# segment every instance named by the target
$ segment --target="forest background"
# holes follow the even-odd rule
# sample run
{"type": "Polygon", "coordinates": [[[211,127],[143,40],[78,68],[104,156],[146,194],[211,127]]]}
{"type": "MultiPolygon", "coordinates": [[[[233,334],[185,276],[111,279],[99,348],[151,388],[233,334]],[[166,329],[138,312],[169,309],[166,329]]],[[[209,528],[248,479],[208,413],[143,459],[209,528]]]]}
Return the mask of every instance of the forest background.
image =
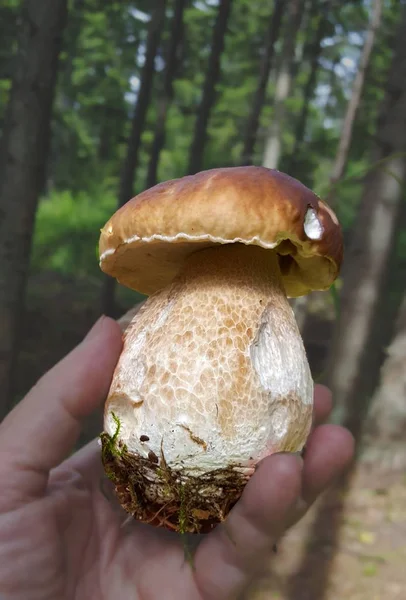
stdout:
{"type": "MultiPolygon", "coordinates": [[[[406,581],[401,565],[406,556],[406,198],[406,3],[402,0],[147,0],[132,1],[74,0],[0,0],[0,361],[0,419],[54,363],[76,345],[101,312],[117,317],[143,298],[100,273],[97,257],[99,230],[120,204],[157,182],[214,167],[252,164],[281,169],[297,178],[327,199],[339,215],[345,238],[345,261],[338,283],[327,293],[314,293],[293,303],[315,379],[329,383],[335,398],[333,419],[350,427],[358,442],[358,463],[316,509],[307,524],[285,543],[295,549],[273,562],[273,574],[257,585],[252,597],[304,599],[339,598],[400,598],[406,581]]],[[[81,444],[101,430],[99,414],[86,425],[81,444]]]]}

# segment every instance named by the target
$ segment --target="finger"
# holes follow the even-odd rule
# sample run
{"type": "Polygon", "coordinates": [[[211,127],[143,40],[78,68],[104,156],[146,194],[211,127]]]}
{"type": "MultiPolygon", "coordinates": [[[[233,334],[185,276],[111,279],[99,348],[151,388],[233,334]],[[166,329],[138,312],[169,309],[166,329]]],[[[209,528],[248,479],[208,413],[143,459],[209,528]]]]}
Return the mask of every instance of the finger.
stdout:
{"type": "Polygon", "coordinates": [[[3,457],[0,466],[1,479],[7,481],[7,492],[3,494],[0,503],[12,497],[16,502],[24,501],[43,493],[47,482],[50,469],[59,464],[71,450],[80,432],[81,420],[92,412],[106,397],[115,365],[118,359],[122,344],[120,328],[115,322],[107,318],[102,318],[94,327],[83,342],[41,379],[37,384],[0,425],[0,453],[3,457]]]}
{"type": "Polygon", "coordinates": [[[344,428],[336,425],[320,425],[311,435],[307,445],[303,473],[303,489],[302,496],[307,506],[314,502],[320,493],[332,485],[337,477],[350,465],[353,459],[355,444],[354,439],[350,432],[344,428]]]}
{"type": "Polygon", "coordinates": [[[355,444],[354,439],[350,432],[342,427],[334,425],[322,425],[315,429],[310,436],[306,449],[303,472],[303,479],[302,496],[291,516],[289,528],[301,519],[320,495],[334,484],[351,465],[354,455],[355,444]]]}
{"type": "Polygon", "coordinates": [[[101,449],[100,438],[96,438],[87,444],[64,461],[61,465],[51,472],[51,477],[65,471],[74,471],[80,474],[87,483],[94,490],[100,490],[100,487],[109,481],[107,477],[103,466],[101,449]]]}
{"type": "MultiPolygon", "coordinates": [[[[47,491],[52,492],[55,499],[57,492],[64,488],[67,482],[73,482],[77,476],[77,488],[81,490],[85,484],[86,490],[91,490],[92,494],[94,511],[100,521],[101,529],[114,522],[116,526],[128,519],[128,515],[120,505],[115,494],[114,485],[105,474],[101,457],[101,450],[98,437],[87,444],[55,468],[50,470],[48,481],[47,491]]],[[[59,502],[56,506],[59,524],[68,527],[70,522],[70,512],[67,508],[66,495],[62,493],[58,496],[59,502]]]]}
{"type": "Polygon", "coordinates": [[[226,531],[222,528],[216,529],[201,546],[196,556],[196,565],[199,558],[202,562],[198,565],[202,574],[211,573],[204,581],[198,583],[209,599],[234,598],[269,557],[270,551],[274,543],[288,527],[299,520],[319,495],[329,487],[343,472],[349,465],[354,455],[354,440],[348,431],[338,426],[330,425],[322,425],[311,434],[302,471],[294,462],[297,457],[286,455],[275,455],[263,460],[257,471],[247,485],[241,500],[233,510],[226,522],[226,531]],[[291,460],[283,476],[276,470],[274,460],[291,460]]]}
{"type": "Polygon", "coordinates": [[[313,422],[313,426],[319,425],[327,420],[331,412],[333,403],[332,402],[332,396],[331,391],[327,387],[323,385],[317,384],[314,389],[314,403],[313,422]]]}
{"type": "Polygon", "coordinates": [[[261,565],[275,542],[284,530],[286,522],[298,501],[301,491],[302,460],[295,455],[277,454],[264,460],[256,472],[248,482],[241,499],[230,513],[224,525],[220,526],[202,542],[195,555],[196,581],[204,598],[218,600],[237,596],[241,588],[246,584],[249,577],[261,565]]]}
{"type": "Polygon", "coordinates": [[[104,471],[101,459],[101,454],[100,437],[92,440],[71,456],[60,465],[61,467],[75,470],[81,473],[88,481],[91,480],[98,481],[100,477],[104,472],[104,471]]]}

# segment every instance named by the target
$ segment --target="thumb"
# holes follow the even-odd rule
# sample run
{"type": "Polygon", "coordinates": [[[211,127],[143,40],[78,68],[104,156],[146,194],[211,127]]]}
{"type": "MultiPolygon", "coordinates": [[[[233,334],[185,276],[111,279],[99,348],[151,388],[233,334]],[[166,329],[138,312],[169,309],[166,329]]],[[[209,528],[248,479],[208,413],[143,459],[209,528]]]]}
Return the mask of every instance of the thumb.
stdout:
{"type": "Polygon", "coordinates": [[[80,345],[45,375],[0,425],[0,480],[7,481],[7,486],[3,489],[0,501],[0,510],[11,503],[15,507],[16,503],[23,503],[44,493],[47,483],[50,469],[58,465],[72,449],[80,432],[81,420],[95,410],[107,395],[113,372],[122,347],[120,327],[112,320],[103,316],[96,324],[80,345]]]}

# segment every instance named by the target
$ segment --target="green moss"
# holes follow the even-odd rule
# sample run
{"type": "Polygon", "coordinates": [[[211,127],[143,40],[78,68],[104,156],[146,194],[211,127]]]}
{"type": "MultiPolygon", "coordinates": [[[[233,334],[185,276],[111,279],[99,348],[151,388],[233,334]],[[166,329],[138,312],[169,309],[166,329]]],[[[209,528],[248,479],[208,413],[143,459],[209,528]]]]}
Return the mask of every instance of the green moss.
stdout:
{"type": "Polygon", "coordinates": [[[116,426],[116,428],[113,435],[103,432],[100,436],[102,443],[102,455],[103,461],[110,455],[116,457],[121,457],[126,450],[126,446],[124,444],[120,444],[118,438],[121,428],[121,423],[119,419],[113,411],[111,414],[116,426]]]}
{"type": "Polygon", "coordinates": [[[179,532],[184,535],[188,529],[188,519],[186,511],[185,502],[185,491],[181,484],[179,487],[179,495],[180,503],[178,516],[179,532]]]}

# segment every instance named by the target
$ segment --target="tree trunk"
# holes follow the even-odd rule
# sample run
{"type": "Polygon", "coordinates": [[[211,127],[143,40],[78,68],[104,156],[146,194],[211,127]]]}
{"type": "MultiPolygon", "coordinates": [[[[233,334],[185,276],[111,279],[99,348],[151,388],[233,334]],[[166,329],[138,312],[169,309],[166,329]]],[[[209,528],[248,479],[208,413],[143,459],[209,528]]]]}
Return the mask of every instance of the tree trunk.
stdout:
{"type": "MultiPolygon", "coordinates": [[[[303,90],[303,101],[301,111],[297,121],[294,133],[294,146],[286,169],[290,174],[294,175],[300,163],[306,129],[308,115],[311,101],[314,96],[316,89],[317,75],[319,67],[319,60],[322,50],[322,42],[325,36],[329,26],[328,15],[331,4],[331,0],[327,0],[320,10],[317,0],[313,0],[312,9],[317,11],[317,28],[314,37],[305,53],[305,57],[309,56],[310,62],[310,69],[308,77],[303,90]]],[[[313,19],[310,22],[310,28],[313,28],[313,19]]]]}
{"type": "MultiPolygon", "coordinates": [[[[155,8],[150,21],[147,39],[145,62],[141,74],[140,87],[133,115],[130,135],[127,144],[127,151],[121,172],[118,197],[118,208],[124,205],[134,194],[134,182],[138,165],[141,142],[141,138],[145,125],[155,71],[155,61],[161,37],[165,16],[166,0],[156,0],[155,8]]],[[[110,316],[116,316],[115,295],[116,279],[106,276],[103,287],[101,303],[103,313],[110,316]]]]}
{"type": "Polygon", "coordinates": [[[282,53],[281,63],[276,82],[275,94],[272,119],[272,123],[269,129],[264,151],[263,166],[275,169],[278,167],[282,146],[282,141],[283,123],[285,119],[285,109],[286,101],[290,94],[292,80],[294,67],[296,38],[300,28],[305,4],[305,0],[290,0],[288,20],[289,26],[284,35],[284,43],[282,53]]]}
{"type": "MultiPolygon", "coordinates": [[[[343,123],[341,135],[330,179],[331,188],[325,199],[333,207],[335,203],[335,190],[334,185],[341,179],[344,174],[352,139],[354,123],[356,115],[361,98],[366,74],[375,39],[376,33],[380,23],[382,8],[382,0],[375,0],[374,8],[365,40],[352,90],[352,94],[348,103],[343,123]]],[[[307,316],[308,297],[296,299],[293,304],[293,308],[298,322],[299,329],[303,332],[306,326],[307,316]]],[[[303,139],[304,135],[304,128],[303,131],[296,132],[296,139],[295,148],[292,154],[292,161],[288,170],[292,175],[296,170],[300,160],[300,151],[297,145],[297,140],[303,139]]],[[[333,78],[335,70],[333,66],[332,73],[333,78]]],[[[330,87],[333,88],[333,81],[330,87]]]]}
{"type": "Polygon", "coordinates": [[[14,64],[13,60],[15,55],[14,48],[14,43],[17,36],[19,11],[18,13],[17,4],[3,2],[0,6],[0,80],[11,80],[13,75],[13,68],[14,64]]]}
{"type": "MultiPolygon", "coordinates": [[[[78,53],[78,43],[82,28],[84,24],[85,12],[85,0],[73,0],[69,17],[69,26],[67,29],[63,47],[65,54],[65,59],[60,67],[59,78],[59,87],[63,90],[71,88],[74,69],[74,61],[78,53]]],[[[75,97],[68,98],[64,96],[63,100],[66,107],[72,108],[76,101],[75,97]]]]}
{"type": "Polygon", "coordinates": [[[3,399],[0,408],[0,418],[4,417],[12,402],[12,377],[18,346],[23,309],[25,286],[28,272],[33,228],[38,199],[43,188],[50,140],[50,127],[59,53],[67,12],[67,0],[25,0],[22,4],[19,31],[19,47],[16,59],[13,81],[0,149],[0,369],[0,387],[3,399]]]}
{"type": "Polygon", "coordinates": [[[368,451],[369,458],[373,458],[374,462],[378,461],[384,466],[406,469],[406,448],[405,444],[406,430],[406,296],[405,293],[399,312],[396,327],[396,331],[392,341],[387,351],[387,356],[382,368],[380,384],[373,397],[366,428],[367,432],[366,441],[368,445],[368,451]]]}
{"type": "Polygon", "coordinates": [[[344,175],[351,143],[353,128],[357,112],[360,102],[363,90],[365,78],[376,36],[377,31],[380,25],[382,10],[382,0],[375,0],[374,3],[370,22],[361,55],[356,76],[353,84],[351,96],[346,111],[341,132],[339,144],[330,179],[331,189],[327,199],[330,204],[334,205],[335,195],[334,186],[344,175]]]}
{"type": "Polygon", "coordinates": [[[134,181],[138,164],[139,154],[141,143],[141,138],[145,125],[148,107],[152,89],[153,80],[155,72],[155,61],[161,37],[165,16],[166,0],[157,0],[156,6],[150,21],[147,42],[145,63],[142,70],[139,92],[133,116],[130,136],[128,140],[127,152],[120,179],[118,206],[124,205],[134,194],[134,181]]]}
{"type": "Polygon", "coordinates": [[[282,21],[283,13],[286,4],[285,0],[275,0],[273,11],[270,19],[266,36],[264,53],[259,66],[259,75],[258,84],[253,99],[250,113],[247,120],[241,161],[241,165],[249,165],[253,164],[253,157],[261,112],[265,101],[267,85],[273,63],[275,51],[275,44],[278,39],[282,21]]]}
{"type": "Polygon", "coordinates": [[[375,146],[372,153],[372,164],[385,159],[384,164],[371,170],[366,177],[364,189],[343,274],[340,317],[337,322],[329,373],[329,382],[333,390],[337,406],[336,419],[343,421],[355,431],[360,427],[367,407],[366,403],[379,367],[379,360],[382,349],[382,340],[386,325],[378,320],[381,313],[378,309],[386,293],[384,282],[399,222],[400,211],[404,198],[406,135],[406,47],[404,40],[406,33],[406,6],[397,38],[385,95],[378,122],[375,146]]]}
{"type": "Polygon", "coordinates": [[[158,103],[157,119],[152,147],[150,157],[146,182],[146,188],[152,187],[157,181],[157,172],[160,154],[165,142],[165,130],[168,111],[173,99],[173,83],[177,70],[179,59],[178,60],[179,49],[183,35],[183,15],[186,3],[186,0],[176,0],[172,22],[171,35],[166,60],[166,65],[164,78],[163,93],[158,103]]]}
{"type": "Polygon", "coordinates": [[[216,86],[219,81],[221,57],[224,47],[225,38],[232,0],[220,0],[216,22],[214,28],[210,55],[200,104],[197,112],[192,143],[190,149],[188,169],[187,170],[188,174],[193,174],[201,170],[203,161],[204,151],[207,139],[207,128],[211,111],[215,102],[216,92],[216,86]]]}

